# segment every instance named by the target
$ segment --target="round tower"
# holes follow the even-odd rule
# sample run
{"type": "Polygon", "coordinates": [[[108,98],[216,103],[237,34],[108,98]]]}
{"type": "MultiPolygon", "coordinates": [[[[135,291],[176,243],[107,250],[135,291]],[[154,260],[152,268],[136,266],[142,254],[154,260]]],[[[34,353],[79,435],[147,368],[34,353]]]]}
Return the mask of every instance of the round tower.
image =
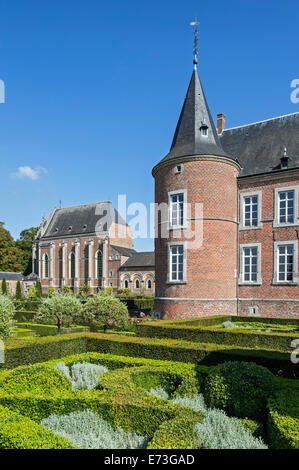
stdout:
{"type": "Polygon", "coordinates": [[[238,208],[237,178],[240,168],[239,164],[222,149],[201,84],[195,63],[194,69],[169,153],[152,169],[155,181],[156,223],[155,255],[156,277],[155,311],[160,313],[162,318],[186,318],[219,314],[235,314],[237,310],[237,282],[238,208]]]}

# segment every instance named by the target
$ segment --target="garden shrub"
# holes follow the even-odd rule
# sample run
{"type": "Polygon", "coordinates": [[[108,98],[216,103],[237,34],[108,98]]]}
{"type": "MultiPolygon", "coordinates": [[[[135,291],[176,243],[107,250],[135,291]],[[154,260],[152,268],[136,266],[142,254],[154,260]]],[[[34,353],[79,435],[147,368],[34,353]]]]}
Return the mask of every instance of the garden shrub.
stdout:
{"type": "Polygon", "coordinates": [[[158,429],[155,433],[152,440],[148,445],[148,449],[196,449],[196,437],[194,428],[194,424],[198,421],[198,417],[185,412],[185,416],[180,415],[170,420],[166,420],[158,429]]]}
{"type": "Polygon", "coordinates": [[[228,414],[243,418],[247,418],[261,420],[265,418],[267,399],[275,392],[276,386],[275,378],[271,372],[265,368],[254,363],[240,362],[226,362],[216,367],[208,376],[205,382],[204,393],[206,403],[208,407],[224,409],[228,414]]]}
{"type": "Polygon", "coordinates": [[[0,295],[0,338],[5,339],[11,336],[14,328],[15,327],[14,314],[14,305],[11,299],[5,295],[0,295]]]}
{"type": "Polygon", "coordinates": [[[80,317],[82,310],[82,305],[79,299],[77,299],[74,295],[66,294],[54,294],[49,297],[42,300],[38,313],[37,317],[37,321],[41,323],[50,323],[59,325],[68,326],[72,324],[77,322],[80,317]]]}
{"type": "Polygon", "coordinates": [[[126,305],[124,304],[118,299],[110,295],[99,294],[87,300],[84,306],[83,317],[82,315],[83,324],[88,324],[92,331],[103,330],[105,331],[109,328],[125,329],[129,321],[128,311],[126,305]]]}
{"type": "Polygon", "coordinates": [[[202,421],[194,426],[196,437],[196,443],[199,448],[212,449],[267,449],[267,447],[260,438],[255,438],[249,430],[237,419],[226,416],[225,412],[221,410],[211,409],[206,414],[206,415],[202,421]]]}
{"type": "Polygon", "coordinates": [[[26,392],[43,393],[54,393],[60,390],[71,390],[71,384],[63,374],[56,370],[48,366],[38,365],[33,365],[31,366],[25,366],[9,371],[5,371],[0,377],[0,388],[3,393],[3,391],[14,394],[26,392]]]}
{"type": "Polygon", "coordinates": [[[111,335],[98,333],[80,333],[76,335],[67,334],[62,336],[28,339],[23,343],[21,339],[16,342],[6,345],[5,356],[5,364],[0,364],[0,368],[12,368],[21,365],[56,359],[72,354],[92,351],[102,353],[159,360],[178,361],[185,363],[201,364],[207,366],[216,365],[222,362],[231,361],[252,361],[265,366],[275,372],[279,371],[285,376],[292,376],[296,367],[290,360],[289,352],[271,351],[259,349],[239,349],[232,346],[227,346],[211,344],[204,344],[167,339],[130,337],[116,334],[111,335]]]}
{"type": "MultiPolygon", "coordinates": [[[[138,336],[152,338],[167,338],[197,342],[239,346],[240,347],[251,348],[260,347],[270,349],[286,350],[287,351],[291,349],[291,340],[299,337],[299,332],[270,332],[262,331],[260,332],[249,327],[235,325],[231,319],[224,322],[227,326],[226,328],[219,328],[224,317],[221,317],[215,324],[207,322],[203,323],[198,320],[188,321],[174,320],[176,321],[161,321],[141,322],[136,325],[136,333],[138,336]]],[[[296,320],[290,321],[290,326],[296,320]]],[[[296,325],[299,327],[298,319],[296,325]]],[[[242,317],[235,317],[239,319],[242,317]]]]}
{"type": "Polygon", "coordinates": [[[133,449],[146,448],[147,442],[147,438],[139,435],[126,432],[121,428],[114,429],[111,425],[101,418],[95,413],[89,410],[76,412],[67,415],[52,415],[40,422],[44,427],[65,438],[79,449],[133,449]]]}
{"type": "Polygon", "coordinates": [[[70,442],[63,437],[58,436],[51,431],[46,429],[28,418],[12,411],[4,407],[0,406],[0,449],[66,449],[73,448],[70,442]]]}
{"type": "Polygon", "coordinates": [[[70,380],[73,389],[94,389],[98,387],[98,382],[99,376],[107,372],[109,370],[105,367],[100,365],[94,364],[87,362],[82,362],[74,363],[69,369],[64,362],[59,362],[55,367],[56,370],[58,370],[66,376],[68,380],[70,380]]]}
{"type": "Polygon", "coordinates": [[[299,394],[299,385],[298,380],[293,380],[286,386],[280,386],[280,388],[275,395],[268,400],[268,412],[267,428],[269,440],[271,448],[282,449],[299,449],[299,402],[298,398],[299,394]]]}

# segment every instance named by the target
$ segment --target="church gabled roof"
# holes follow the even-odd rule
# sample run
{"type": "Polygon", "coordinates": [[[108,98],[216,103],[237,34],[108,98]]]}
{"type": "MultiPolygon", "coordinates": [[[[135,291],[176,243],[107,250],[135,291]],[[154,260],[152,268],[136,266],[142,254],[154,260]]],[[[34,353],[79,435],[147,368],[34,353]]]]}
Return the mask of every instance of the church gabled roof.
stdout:
{"type": "Polygon", "coordinates": [[[209,108],[202,86],[197,70],[195,65],[186,96],[177,125],[173,139],[170,151],[162,160],[160,163],[176,158],[181,157],[197,155],[209,155],[229,157],[227,153],[222,148],[209,108]],[[208,132],[203,132],[204,128],[208,132]]]}
{"type": "Polygon", "coordinates": [[[41,238],[47,238],[79,235],[83,235],[87,233],[94,233],[98,230],[108,231],[113,223],[117,223],[123,225],[127,225],[116,209],[113,206],[110,201],[109,201],[95,203],[58,209],[55,210],[51,219],[46,229],[41,238]],[[100,227],[102,221],[104,226],[100,227]]]}

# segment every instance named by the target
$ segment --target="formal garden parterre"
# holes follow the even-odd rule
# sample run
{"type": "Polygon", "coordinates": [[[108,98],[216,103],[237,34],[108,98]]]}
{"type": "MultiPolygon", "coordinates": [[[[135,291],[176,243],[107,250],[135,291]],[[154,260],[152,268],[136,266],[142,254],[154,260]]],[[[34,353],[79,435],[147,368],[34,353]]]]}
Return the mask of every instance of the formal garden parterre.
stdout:
{"type": "Polygon", "coordinates": [[[298,320],[263,319],[250,317],[211,317],[188,321],[156,321],[150,318],[129,319],[125,304],[107,292],[83,303],[74,297],[70,301],[58,298],[42,301],[43,306],[31,314],[11,306],[12,299],[2,298],[2,336],[5,342],[5,362],[0,367],[0,449],[65,449],[69,448],[110,449],[124,448],[131,449],[299,449],[299,415],[297,365],[290,361],[291,341],[298,338],[298,320]],[[12,307],[14,311],[8,322],[6,313],[12,307]]]}

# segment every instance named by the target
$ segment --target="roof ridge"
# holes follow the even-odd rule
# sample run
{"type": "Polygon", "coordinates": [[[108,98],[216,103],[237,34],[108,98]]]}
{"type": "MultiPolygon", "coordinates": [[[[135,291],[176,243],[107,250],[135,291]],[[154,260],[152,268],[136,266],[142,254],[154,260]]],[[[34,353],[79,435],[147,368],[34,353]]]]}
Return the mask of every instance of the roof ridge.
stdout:
{"type": "Polygon", "coordinates": [[[97,202],[89,203],[85,204],[81,204],[72,206],[69,206],[61,208],[56,208],[57,211],[63,210],[76,208],[90,206],[99,204],[108,203],[112,205],[113,205],[111,201],[99,201],[97,202]]]}
{"type": "Polygon", "coordinates": [[[254,126],[252,125],[260,124],[266,122],[272,121],[286,117],[297,115],[299,115],[299,112],[294,112],[296,113],[291,113],[279,116],[276,117],[263,120],[254,122],[252,123],[242,125],[229,128],[223,130],[222,134],[227,131],[245,127],[254,126]]]}

